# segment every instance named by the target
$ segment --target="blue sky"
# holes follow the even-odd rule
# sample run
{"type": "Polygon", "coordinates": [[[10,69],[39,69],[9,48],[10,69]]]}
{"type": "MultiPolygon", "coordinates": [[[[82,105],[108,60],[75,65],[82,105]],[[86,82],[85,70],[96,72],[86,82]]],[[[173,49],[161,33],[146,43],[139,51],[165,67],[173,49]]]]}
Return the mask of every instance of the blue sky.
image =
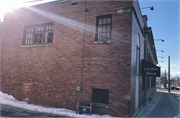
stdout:
{"type": "MultiPolygon", "coordinates": [[[[139,0],[139,3],[141,8],[145,7],[149,7],[154,6],[154,10],[153,11],[149,9],[142,9],[142,15],[147,15],[148,17],[148,26],[151,27],[152,27],[154,39],[162,39],[166,42],[156,41],[155,40],[156,50],[163,50],[164,52],[157,51],[157,54],[159,62],[158,66],[161,66],[161,69],[164,73],[165,69],[168,70],[168,56],[172,57],[171,58],[171,71],[170,71],[172,75],[180,74],[180,33],[180,28],[179,30],[180,24],[180,13],[179,15],[180,9],[180,1],[178,0],[139,0]],[[163,63],[161,62],[162,60],[163,62],[163,63]],[[162,57],[164,58],[159,58],[162,57]]],[[[3,7],[7,8],[10,7],[16,7],[14,6],[18,4],[12,4],[12,1],[18,3],[18,1],[28,1],[26,0],[0,0],[0,19],[2,19],[3,7]],[[9,6],[11,5],[6,2],[10,1],[12,6],[9,6]],[[7,6],[4,4],[2,6],[2,3],[4,3],[8,4],[7,5],[7,6]]],[[[54,0],[43,0],[45,2],[52,1],[54,0]]]]}
{"type": "Polygon", "coordinates": [[[140,8],[154,6],[154,10],[147,9],[143,9],[141,10],[143,15],[147,15],[148,17],[148,26],[151,27],[152,27],[154,39],[162,39],[166,42],[156,41],[155,40],[156,50],[162,50],[165,52],[157,51],[157,56],[161,56],[164,58],[158,57],[159,62],[158,67],[160,64],[161,68],[161,71],[165,72],[165,69],[168,70],[168,56],[170,56],[170,65],[171,63],[170,70],[171,68],[170,73],[173,75],[180,74],[180,33],[180,13],[180,1],[178,0],[139,0],[140,8]],[[161,62],[162,60],[163,62],[163,63],[161,62]]]}

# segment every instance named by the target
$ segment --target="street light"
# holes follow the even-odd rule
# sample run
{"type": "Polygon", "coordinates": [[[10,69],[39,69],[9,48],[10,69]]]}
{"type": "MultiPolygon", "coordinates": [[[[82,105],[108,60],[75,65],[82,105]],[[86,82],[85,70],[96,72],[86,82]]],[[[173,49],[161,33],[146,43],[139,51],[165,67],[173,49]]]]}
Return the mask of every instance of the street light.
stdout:
{"type": "Polygon", "coordinates": [[[153,5],[152,7],[145,7],[140,9],[145,9],[150,8],[150,10],[154,10],[154,9],[153,5]]]}
{"type": "Polygon", "coordinates": [[[162,56],[158,56],[158,57],[163,58],[162,56]]]}
{"type": "Polygon", "coordinates": [[[158,51],[165,52],[163,50],[155,50],[158,51]]]}
{"type": "MultiPolygon", "coordinates": [[[[157,62],[162,62],[163,64],[163,61],[159,61],[157,62]]],[[[162,67],[160,65],[159,63],[159,67],[162,67]]]]}
{"type": "Polygon", "coordinates": [[[154,39],[154,41],[160,41],[165,42],[163,39],[154,39]]]}

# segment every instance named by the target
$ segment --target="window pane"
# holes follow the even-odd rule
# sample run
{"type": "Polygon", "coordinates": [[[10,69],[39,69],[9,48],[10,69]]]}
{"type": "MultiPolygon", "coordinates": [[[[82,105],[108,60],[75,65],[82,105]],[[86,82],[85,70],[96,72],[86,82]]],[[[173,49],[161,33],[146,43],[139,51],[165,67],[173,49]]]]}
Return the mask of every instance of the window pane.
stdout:
{"type": "Polygon", "coordinates": [[[54,30],[54,25],[52,25],[52,30],[54,30]]]}
{"type": "Polygon", "coordinates": [[[31,34],[31,40],[33,38],[33,34],[31,34]]]}
{"type": "Polygon", "coordinates": [[[107,25],[107,31],[110,31],[110,25],[107,25]]]}
{"type": "Polygon", "coordinates": [[[48,43],[52,43],[52,37],[48,37],[48,43]]]}
{"type": "Polygon", "coordinates": [[[103,39],[106,39],[106,33],[103,33],[103,39]]]}
{"type": "Polygon", "coordinates": [[[111,18],[107,18],[107,23],[111,23],[111,18]]]}
{"type": "Polygon", "coordinates": [[[102,32],[102,26],[99,26],[98,31],[98,32],[102,32]]]}
{"type": "Polygon", "coordinates": [[[30,39],[28,39],[28,44],[30,44],[30,39]]]}
{"type": "Polygon", "coordinates": [[[52,37],[53,37],[53,33],[51,32],[49,32],[49,36],[52,37]]]}
{"type": "Polygon", "coordinates": [[[48,42],[46,37],[45,39],[45,43],[47,43],[48,42]]]}
{"type": "Polygon", "coordinates": [[[26,45],[27,43],[27,39],[26,39],[24,44],[26,45]]]}
{"type": "Polygon", "coordinates": [[[102,19],[99,19],[99,25],[103,24],[102,23],[102,19]]]}
{"type": "Polygon", "coordinates": [[[48,37],[48,32],[46,32],[45,37],[48,37]]]}
{"type": "Polygon", "coordinates": [[[34,43],[37,43],[35,44],[40,43],[41,43],[42,36],[41,32],[40,34],[36,34],[34,43]]]}
{"type": "Polygon", "coordinates": [[[103,24],[106,24],[106,18],[103,19],[103,24]]]}
{"type": "Polygon", "coordinates": [[[101,33],[98,34],[98,39],[100,40],[102,37],[101,33]]]}
{"type": "Polygon", "coordinates": [[[107,33],[107,39],[110,39],[110,33],[107,33]]]}
{"type": "Polygon", "coordinates": [[[32,44],[32,39],[30,39],[30,43],[28,44],[32,44]]]}
{"type": "Polygon", "coordinates": [[[29,40],[28,38],[26,44],[29,44],[29,40]]]}
{"type": "Polygon", "coordinates": [[[103,32],[106,32],[106,25],[103,25],[103,32]]]}

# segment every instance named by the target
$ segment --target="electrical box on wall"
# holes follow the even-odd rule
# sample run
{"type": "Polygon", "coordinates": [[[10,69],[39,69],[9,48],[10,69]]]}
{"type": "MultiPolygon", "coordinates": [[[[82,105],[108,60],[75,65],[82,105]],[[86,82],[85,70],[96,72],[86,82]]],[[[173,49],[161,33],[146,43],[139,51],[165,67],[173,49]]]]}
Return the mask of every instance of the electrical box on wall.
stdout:
{"type": "Polygon", "coordinates": [[[77,92],[81,92],[82,91],[82,87],[81,86],[77,86],[76,89],[77,92]]]}

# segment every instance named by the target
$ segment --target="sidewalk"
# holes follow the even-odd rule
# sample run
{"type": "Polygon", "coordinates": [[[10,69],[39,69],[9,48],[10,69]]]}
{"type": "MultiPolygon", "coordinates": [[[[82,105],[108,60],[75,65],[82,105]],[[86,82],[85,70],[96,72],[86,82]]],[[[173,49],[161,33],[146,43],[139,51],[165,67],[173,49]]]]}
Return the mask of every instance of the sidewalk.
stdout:
{"type": "Polygon", "coordinates": [[[171,94],[170,93],[156,92],[154,95],[152,100],[148,102],[145,106],[142,107],[139,111],[134,117],[177,117],[179,115],[179,101],[171,94]]]}

